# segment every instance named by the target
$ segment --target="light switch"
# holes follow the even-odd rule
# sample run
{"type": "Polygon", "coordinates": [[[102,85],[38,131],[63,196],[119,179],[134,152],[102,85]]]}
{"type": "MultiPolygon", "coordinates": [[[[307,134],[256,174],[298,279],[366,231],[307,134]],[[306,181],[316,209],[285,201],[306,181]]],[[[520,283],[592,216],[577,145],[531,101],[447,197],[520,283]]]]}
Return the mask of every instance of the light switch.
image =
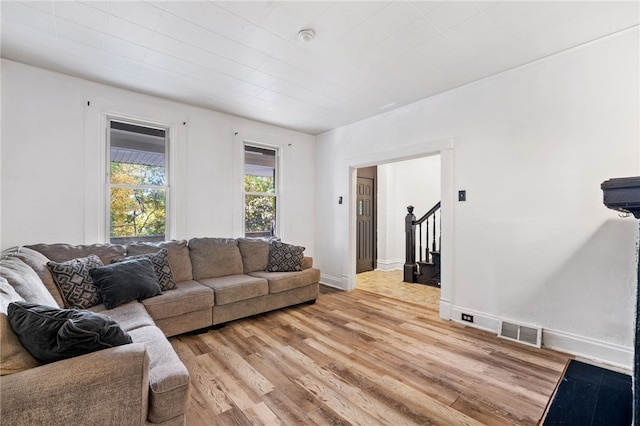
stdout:
{"type": "Polygon", "coordinates": [[[458,193],[458,201],[466,201],[466,190],[459,190],[458,193]]]}

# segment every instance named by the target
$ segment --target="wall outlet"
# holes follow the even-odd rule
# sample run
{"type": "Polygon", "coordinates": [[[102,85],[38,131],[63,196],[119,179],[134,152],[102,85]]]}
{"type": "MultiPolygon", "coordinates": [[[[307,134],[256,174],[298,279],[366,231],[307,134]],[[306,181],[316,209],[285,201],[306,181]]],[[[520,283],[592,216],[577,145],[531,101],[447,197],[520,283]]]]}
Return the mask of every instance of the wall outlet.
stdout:
{"type": "Polygon", "coordinates": [[[473,315],[462,313],[461,316],[461,320],[464,321],[473,323],[474,322],[474,318],[473,315]]]}

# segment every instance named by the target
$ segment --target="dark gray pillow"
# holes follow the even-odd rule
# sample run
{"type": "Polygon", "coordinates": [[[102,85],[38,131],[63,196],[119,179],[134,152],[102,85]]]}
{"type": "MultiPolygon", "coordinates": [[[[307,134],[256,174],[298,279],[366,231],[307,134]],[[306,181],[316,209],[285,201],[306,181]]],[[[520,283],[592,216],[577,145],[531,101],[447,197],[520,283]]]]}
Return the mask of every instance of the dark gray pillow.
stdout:
{"type": "Polygon", "coordinates": [[[22,344],[31,354],[35,358],[42,363],[48,363],[108,348],[131,343],[131,337],[121,329],[119,325],[104,315],[85,310],[61,309],[24,302],[13,302],[8,305],[7,314],[10,325],[22,344]]]}
{"type": "Polygon", "coordinates": [[[287,272],[302,271],[302,260],[304,256],[305,247],[297,246],[276,241],[272,241],[269,248],[269,254],[268,265],[266,271],[273,272],[287,272]]]}
{"type": "Polygon", "coordinates": [[[162,291],[172,290],[177,288],[173,275],[172,269],[169,262],[168,249],[163,248],[154,253],[141,254],[137,255],[129,256],[125,258],[112,260],[112,263],[118,263],[124,261],[145,258],[149,259],[152,263],[155,272],[162,291]]]}
{"type": "Polygon", "coordinates": [[[151,261],[146,258],[140,259],[128,260],[93,269],[89,272],[95,284],[98,287],[100,295],[104,304],[107,309],[112,309],[120,305],[136,300],[142,300],[160,294],[161,290],[158,280],[151,261]]]}

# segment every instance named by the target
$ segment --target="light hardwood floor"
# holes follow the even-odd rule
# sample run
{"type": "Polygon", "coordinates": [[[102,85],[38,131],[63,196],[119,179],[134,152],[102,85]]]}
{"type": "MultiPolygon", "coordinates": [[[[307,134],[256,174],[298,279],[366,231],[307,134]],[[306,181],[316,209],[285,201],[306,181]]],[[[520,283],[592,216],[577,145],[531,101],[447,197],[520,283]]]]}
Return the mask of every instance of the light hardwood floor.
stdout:
{"type": "Polygon", "coordinates": [[[440,296],[440,288],[419,284],[407,283],[403,282],[403,270],[381,271],[376,270],[360,273],[356,275],[356,288],[367,291],[391,297],[392,298],[415,303],[431,308],[438,309],[440,296]]]}
{"type": "Polygon", "coordinates": [[[171,342],[190,372],[192,385],[187,417],[187,425],[535,425],[539,420],[569,357],[546,349],[541,350],[498,339],[495,335],[439,319],[437,309],[358,289],[350,293],[323,287],[316,305],[301,305],[230,323],[223,329],[171,338],[171,342]]]}

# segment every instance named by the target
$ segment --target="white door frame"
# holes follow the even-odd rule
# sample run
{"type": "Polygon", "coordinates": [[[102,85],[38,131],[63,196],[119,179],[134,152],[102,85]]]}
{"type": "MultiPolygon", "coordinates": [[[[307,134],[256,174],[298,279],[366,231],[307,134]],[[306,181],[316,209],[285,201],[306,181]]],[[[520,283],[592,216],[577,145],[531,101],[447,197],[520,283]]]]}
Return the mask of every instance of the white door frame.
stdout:
{"type": "Polygon", "coordinates": [[[424,143],[402,147],[392,150],[381,152],[374,152],[347,159],[350,179],[349,192],[349,228],[348,249],[349,259],[347,273],[347,291],[353,291],[356,286],[356,253],[357,235],[356,212],[357,180],[357,168],[366,167],[440,154],[441,162],[441,291],[439,310],[441,318],[447,320],[451,319],[451,299],[453,287],[453,205],[454,195],[453,168],[453,148],[454,142],[452,138],[429,141],[424,143]]]}

